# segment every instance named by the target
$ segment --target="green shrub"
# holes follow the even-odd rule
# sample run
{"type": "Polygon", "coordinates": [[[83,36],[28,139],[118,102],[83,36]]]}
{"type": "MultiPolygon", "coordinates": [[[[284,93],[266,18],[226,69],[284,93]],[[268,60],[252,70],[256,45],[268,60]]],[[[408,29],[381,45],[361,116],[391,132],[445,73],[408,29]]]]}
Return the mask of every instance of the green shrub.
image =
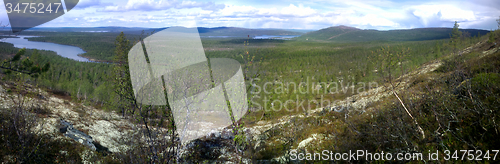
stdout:
{"type": "Polygon", "coordinates": [[[496,37],[496,33],[498,32],[495,32],[499,30],[494,30],[496,31],[491,31],[489,34],[488,44],[489,42],[490,44],[494,42],[495,42],[496,37]]]}
{"type": "Polygon", "coordinates": [[[500,84],[500,75],[496,73],[481,73],[472,78],[471,83],[472,81],[472,86],[477,89],[480,90],[486,89],[494,87],[495,88],[499,86],[500,84]]]}
{"type": "Polygon", "coordinates": [[[468,68],[472,74],[482,73],[489,72],[496,73],[500,73],[500,53],[496,53],[486,56],[485,56],[479,59],[476,59],[470,60],[467,62],[468,68]]]}
{"type": "Polygon", "coordinates": [[[52,136],[43,134],[41,135],[31,129],[39,124],[35,115],[30,113],[25,109],[0,109],[0,160],[4,161],[6,156],[10,159],[6,163],[81,163],[82,161],[79,153],[86,149],[81,145],[64,139],[58,140],[54,140],[52,136]]]}
{"type": "Polygon", "coordinates": [[[449,72],[456,69],[458,63],[456,59],[454,58],[450,58],[452,59],[447,59],[443,60],[441,66],[440,66],[434,71],[437,72],[444,73],[449,72]]]}

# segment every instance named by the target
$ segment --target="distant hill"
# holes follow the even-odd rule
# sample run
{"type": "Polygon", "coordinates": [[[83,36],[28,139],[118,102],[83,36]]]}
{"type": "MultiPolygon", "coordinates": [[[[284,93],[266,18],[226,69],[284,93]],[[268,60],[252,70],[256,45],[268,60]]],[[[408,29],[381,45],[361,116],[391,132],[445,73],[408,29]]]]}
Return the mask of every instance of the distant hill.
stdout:
{"type": "Polygon", "coordinates": [[[125,31],[123,32],[133,31],[137,31],[148,30],[151,28],[131,27],[122,27],[112,26],[109,26],[105,27],[37,27],[26,30],[27,31],[35,31],[54,32],[120,32],[125,31]]]}
{"type": "MultiPolygon", "coordinates": [[[[246,37],[250,34],[250,37],[261,35],[299,35],[304,34],[303,32],[293,31],[294,30],[274,29],[252,29],[233,27],[215,27],[215,28],[197,27],[201,37],[202,36],[219,36],[242,37],[246,37]]],[[[108,26],[106,27],[40,27],[32,28],[25,31],[28,32],[91,32],[95,33],[100,32],[109,32],[113,33],[118,32],[124,32],[128,34],[140,34],[143,30],[146,34],[154,31],[157,32],[168,28],[169,27],[161,28],[152,28],[130,27],[122,27],[108,26]]]]}
{"type": "Polygon", "coordinates": [[[257,29],[266,30],[282,30],[294,32],[298,32],[303,34],[308,32],[317,31],[314,29],[286,29],[270,28],[259,28],[257,29]]]}
{"type": "Polygon", "coordinates": [[[343,35],[354,32],[359,31],[361,31],[361,29],[353,28],[355,27],[341,26],[333,26],[335,27],[331,27],[323,29],[316,31],[309,32],[301,36],[300,38],[303,38],[317,40],[331,40],[343,35]]]}
{"type": "MultiPolygon", "coordinates": [[[[387,31],[369,30],[363,30],[352,27],[344,26],[335,26],[307,33],[297,38],[297,40],[320,41],[347,42],[379,41],[413,41],[428,40],[445,39],[450,38],[452,28],[420,28],[404,30],[391,30],[387,31]]],[[[470,36],[483,35],[487,34],[489,31],[485,30],[471,29],[459,29],[464,33],[469,33],[470,36]]]]}
{"type": "Polygon", "coordinates": [[[233,27],[218,27],[212,28],[198,27],[198,31],[200,34],[200,36],[223,36],[244,37],[248,37],[249,34],[251,37],[259,35],[300,35],[304,33],[278,29],[252,29],[233,27]]]}

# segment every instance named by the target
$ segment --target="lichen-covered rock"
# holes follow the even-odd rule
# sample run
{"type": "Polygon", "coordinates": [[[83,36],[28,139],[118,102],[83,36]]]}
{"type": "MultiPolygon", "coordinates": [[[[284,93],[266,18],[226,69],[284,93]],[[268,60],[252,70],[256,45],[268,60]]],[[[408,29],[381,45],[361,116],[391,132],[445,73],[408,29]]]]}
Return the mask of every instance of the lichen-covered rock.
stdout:
{"type": "Polygon", "coordinates": [[[62,133],[66,136],[86,146],[95,151],[96,150],[96,146],[92,143],[94,142],[91,136],[90,136],[86,134],[85,133],[73,128],[73,125],[69,122],[66,121],[62,119],[60,120],[60,124],[62,127],[60,128],[60,132],[62,133]]]}

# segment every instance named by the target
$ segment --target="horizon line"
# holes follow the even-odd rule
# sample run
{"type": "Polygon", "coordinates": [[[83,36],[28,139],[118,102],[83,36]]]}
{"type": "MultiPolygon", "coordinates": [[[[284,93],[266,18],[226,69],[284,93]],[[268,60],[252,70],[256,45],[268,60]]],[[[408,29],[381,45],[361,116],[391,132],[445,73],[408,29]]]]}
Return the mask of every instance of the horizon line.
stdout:
{"type": "MultiPolygon", "coordinates": [[[[265,29],[272,30],[301,30],[308,31],[306,30],[312,31],[316,31],[324,29],[332,28],[333,27],[348,27],[355,28],[361,30],[370,30],[383,31],[402,30],[423,29],[435,29],[446,28],[450,29],[454,27],[427,27],[407,28],[397,28],[384,30],[372,29],[363,29],[351,26],[341,25],[337,25],[335,26],[331,26],[323,28],[317,29],[296,29],[276,28],[250,28],[244,27],[224,26],[209,27],[199,26],[195,28],[236,28],[259,30],[267,30],[265,29]]],[[[153,29],[157,29],[175,27],[194,28],[194,27],[177,26],[159,27],[138,27],[118,26],[96,26],[80,27],[69,26],[65,27],[34,27],[26,30],[29,30],[39,28],[109,28],[113,27],[120,28],[134,28],[153,29]]],[[[491,29],[471,28],[460,28],[459,29],[466,30],[470,30],[471,29],[476,30],[480,30],[491,31],[495,29],[491,29]]],[[[7,26],[3,28],[12,28],[9,26],[7,26]]]]}

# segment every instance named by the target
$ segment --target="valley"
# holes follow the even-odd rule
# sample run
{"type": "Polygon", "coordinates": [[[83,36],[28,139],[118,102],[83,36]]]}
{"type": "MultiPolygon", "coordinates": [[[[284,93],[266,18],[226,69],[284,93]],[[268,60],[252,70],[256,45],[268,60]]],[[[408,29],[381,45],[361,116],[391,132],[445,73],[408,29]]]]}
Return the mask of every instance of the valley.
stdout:
{"type": "MultiPolygon", "coordinates": [[[[122,56],[128,45],[135,45],[141,38],[145,38],[157,29],[129,29],[117,27],[74,29],[51,29],[59,32],[37,31],[26,31],[22,35],[41,35],[28,40],[78,46],[86,52],[81,55],[101,62],[81,62],[62,57],[51,51],[28,49],[22,59],[28,59],[38,64],[50,63],[50,69],[36,77],[2,70],[0,85],[1,122],[18,122],[24,115],[37,121],[21,121],[24,125],[33,127],[26,130],[26,143],[31,145],[13,152],[8,151],[14,147],[8,144],[12,138],[2,137],[1,161],[16,162],[16,154],[30,154],[30,150],[36,150],[37,144],[53,145],[45,151],[21,160],[28,162],[39,159],[48,163],[73,161],[86,162],[146,163],[152,161],[159,163],[187,162],[198,163],[208,162],[259,163],[302,163],[291,159],[291,152],[310,153],[326,150],[342,153],[352,150],[366,150],[371,152],[414,153],[438,151],[442,157],[446,150],[470,149],[485,150],[496,149],[499,126],[495,122],[500,116],[498,112],[500,88],[500,35],[498,30],[490,32],[483,30],[463,29],[460,36],[450,38],[453,28],[434,28],[384,31],[364,30],[346,26],[336,26],[305,33],[276,29],[250,29],[226,27],[214,28],[198,28],[206,58],[229,58],[240,62],[243,71],[249,105],[249,110],[242,119],[236,120],[229,126],[187,143],[179,143],[174,120],[168,105],[157,106],[137,105],[134,101],[122,56]],[[89,135],[104,148],[94,151],[68,138],[59,132],[59,119],[71,122],[75,128],[89,135]],[[299,36],[288,39],[258,38],[254,36],[299,36]],[[44,156],[54,156],[58,159],[49,159],[44,156]],[[231,37],[207,37],[203,36],[235,36],[231,37]],[[108,31],[104,32],[82,32],[78,31],[108,31]]],[[[19,50],[9,43],[0,43],[1,60],[10,61],[19,50]]],[[[10,124],[2,124],[1,136],[8,136],[7,131],[14,130],[10,124]]]]}

